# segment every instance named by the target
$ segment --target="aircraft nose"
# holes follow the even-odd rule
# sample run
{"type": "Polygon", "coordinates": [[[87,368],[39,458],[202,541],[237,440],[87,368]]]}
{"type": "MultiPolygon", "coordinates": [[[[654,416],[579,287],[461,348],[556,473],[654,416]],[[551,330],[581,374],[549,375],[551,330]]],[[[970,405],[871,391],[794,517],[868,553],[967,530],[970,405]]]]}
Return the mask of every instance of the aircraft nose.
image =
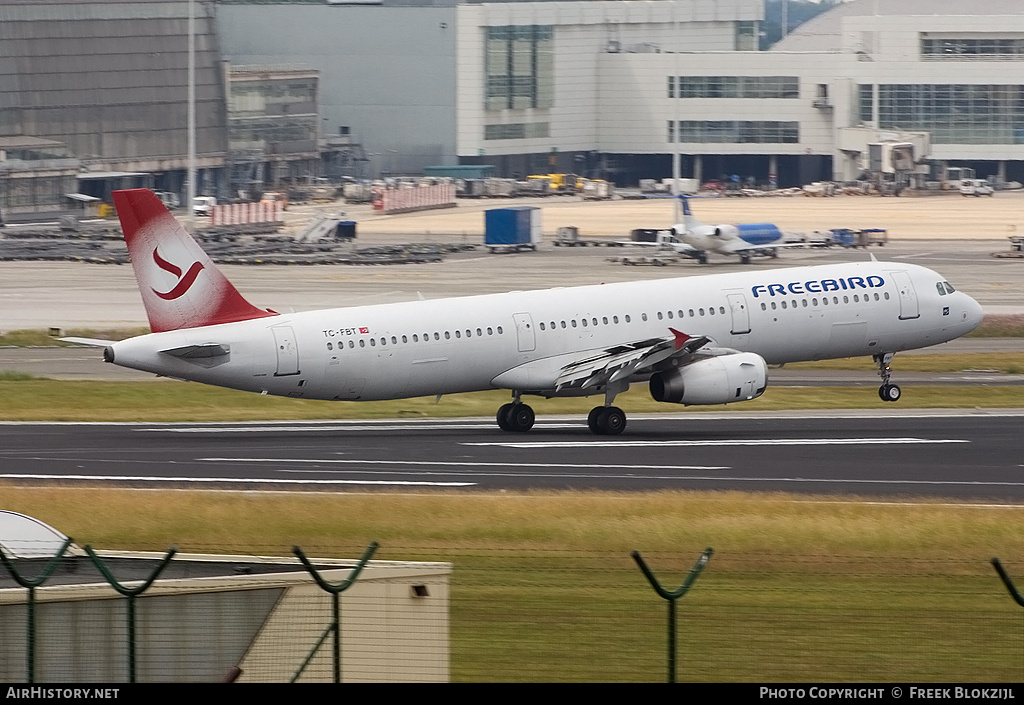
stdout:
{"type": "Polygon", "coordinates": [[[984,317],[984,312],[981,305],[972,297],[965,295],[964,316],[964,322],[967,327],[967,332],[975,329],[981,322],[984,317]]]}

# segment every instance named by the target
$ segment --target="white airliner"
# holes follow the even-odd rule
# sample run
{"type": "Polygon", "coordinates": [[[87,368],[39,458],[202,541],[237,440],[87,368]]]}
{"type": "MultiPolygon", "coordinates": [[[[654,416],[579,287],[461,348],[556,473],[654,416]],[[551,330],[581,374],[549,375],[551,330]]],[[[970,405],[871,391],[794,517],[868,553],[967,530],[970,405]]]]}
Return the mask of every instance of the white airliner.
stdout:
{"type": "Polygon", "coordinates": [[[785,235],[778,227],[770,223],[732,224],[707,225],[701,222],[692,214],[689,204],[689,200],[684,194],[678,197],[682,205],[683,222],[672,227],[673,234],[678,243],[670,245],[677,251],[695,258],[702,264],[707,264],[707,252],[713,252],[726,255],[738,255],[742,263],[748,264],[753,256],[758,255],[775,257],[777,248],[803,246],[801,242],[785,242],[785,235]]]}
{"type": "Polygon", "coordinates": [[[114,200],[153,333],[117,342],[80,339],[74,341],[104,346],[105,361],[165,376],[266,394],[328,400],[381,400],[502,388],[511,390],[513,400],[498,410],[497,424],[509,432],[530,430],[535,416],[521,396],[604,396],[604,404],[593,409],[587,422],[594,434],[621,434],[626,416],[612,401],[634,382],[647,382],[655,400],[680,404],[722,404],[757,398],[767,388],[767,364],[864,355],[874,355],[882,381],[880,398],[896,402],[901,390],[889,381],[892,354],[951,340],[973,330],[983,317],[980,305],[929,269],[906,263],[864,262],[373,305],[284,314],[258,308],[247,302],[149,190],[114,191],[114,200]]]}

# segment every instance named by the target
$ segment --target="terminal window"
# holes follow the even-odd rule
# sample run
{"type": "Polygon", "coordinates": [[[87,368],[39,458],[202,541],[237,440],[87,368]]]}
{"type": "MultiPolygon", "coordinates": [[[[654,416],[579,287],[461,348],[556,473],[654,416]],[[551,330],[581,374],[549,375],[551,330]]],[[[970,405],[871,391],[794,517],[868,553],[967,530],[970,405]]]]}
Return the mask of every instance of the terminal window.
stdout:
{"type": "Polygon", "coordinates": [[[485,106],[486,110],[549,108],[553,104],[554,86],[553,27],[549,25],[514,25],[486,28],[485,59],[486,89],[485,106]]]}

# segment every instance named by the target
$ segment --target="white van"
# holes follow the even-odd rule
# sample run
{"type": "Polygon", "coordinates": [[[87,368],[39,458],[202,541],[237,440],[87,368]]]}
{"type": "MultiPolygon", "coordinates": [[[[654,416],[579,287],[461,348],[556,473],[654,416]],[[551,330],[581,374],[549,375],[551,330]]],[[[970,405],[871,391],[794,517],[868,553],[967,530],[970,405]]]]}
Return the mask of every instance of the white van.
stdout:
{"type": "Polygon", "coordinates": [[[991,196],[994,194],[994,189],[985,179],[962,179],[959,189],[960,194],[964,196],[980,196],[984,195],[991,196]]]}
{"type": "Polygon", "coordinates": [[[196,196],[193,200],[193,210],[196,216],[211,216],[212,208],[217,205],[216,197],[204,196],[196,196]]]}

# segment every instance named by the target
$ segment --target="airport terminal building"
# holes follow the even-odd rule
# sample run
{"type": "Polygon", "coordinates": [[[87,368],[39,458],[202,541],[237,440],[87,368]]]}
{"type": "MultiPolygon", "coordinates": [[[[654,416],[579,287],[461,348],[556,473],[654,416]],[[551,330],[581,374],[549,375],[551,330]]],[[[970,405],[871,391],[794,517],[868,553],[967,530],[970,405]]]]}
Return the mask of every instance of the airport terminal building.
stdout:
{"type": "MultiPolygon", "coordinates": [[[[758,51],[764,0],[571,0],[473,3],[443,0],[197,0],[197,108],[200,179],[205,190],[228,196],[237,172],[263,180],[345,174],[363,177],[422,173],[425,166],[487,164],[501,177],[568,171],[625,184],[671,175],[673,154],[682,154],[682,175],[706,180],[734,174],[784,186],[826,179],[851,179],[864,172],[870,143],[910,141],[919,163],[974,166],[979,175],[1024,182],[1024,9],[1003,0],[856,0],[837,5],[801,26],[768,51],[758,51]]],[[[8,0],[0,9],[0,208],[64,195],[74,174],[137,174],[145,185],[179,191],[184,178],[187,22],[185,0],[8,0]]]]}
{"type": "Polygon", "coordinates": [[[227,0],[217,10],[224,55],[242,64],[293,62],[310,64],[322,74],[322,124],[346,130],[366,146],[376,173],[416,173],[433,164],[492,164],[503,177],[568,170],[627,183],[670,175],[673,152],[683,154],[683,175],[706,179],[737,173],[790,186],[819,179],[855,179],[867,165],[867,144],[917,136],[921,160],[975,167],[979,174],[1024,181],[1024,10],[1000,0],[858,0],[838,5],[800,27],[768,51],[756,50],[764,9],[762,0],[705,0],[505,2],[458,3],[453,0],[396,0],[267,4],[251,0],[227,0]]]}

